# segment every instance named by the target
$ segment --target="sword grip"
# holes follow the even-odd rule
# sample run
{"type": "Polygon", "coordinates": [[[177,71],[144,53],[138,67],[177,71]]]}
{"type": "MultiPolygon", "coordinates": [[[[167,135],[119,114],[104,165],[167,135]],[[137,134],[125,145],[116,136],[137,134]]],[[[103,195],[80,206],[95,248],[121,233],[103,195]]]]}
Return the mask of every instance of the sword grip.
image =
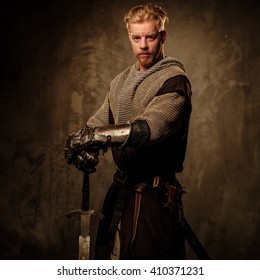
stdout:
{"type": "Polygon", "coordinates": [[[89,173],[85,171],[84,174],[83,180],[82,195],[82,210],[84,211],[88,211],[89,209],[89,173]]]}

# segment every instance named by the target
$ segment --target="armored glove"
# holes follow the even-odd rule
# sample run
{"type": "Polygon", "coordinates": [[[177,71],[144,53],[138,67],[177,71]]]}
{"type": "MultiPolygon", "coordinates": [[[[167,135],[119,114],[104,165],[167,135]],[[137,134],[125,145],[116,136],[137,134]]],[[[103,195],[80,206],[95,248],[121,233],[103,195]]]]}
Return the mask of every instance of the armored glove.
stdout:
{"type": "MultiPolygon", "coordinates": [[[[81,158],[80,152],[84,151],[84,147],[89,143],[90,144],[91,143],[90,138],[90,130],[91,129],[87,128],[71,133],[69,136],[67,140],[66,145],[64,152],[65,158],[68,164],[73,164],[76,159],[77,155],[78,157],[80,162],[80,156],[81,158]]],[[[99,149],[95,150],[93,149],[90,151],[95,153],[99,149]]]]}
{"type": "Polygon", "coordinates": [[[79,170],[83,172],[93,173],[97,171],[96,170],[95,166],[97,166],[99,162],[97,153],[89,153],[85,151],[83,151],[81,152],[75,156],[75,158],[73,162],[73,165],[79,170]]]}
{"type": "Polygon", "coordinates": [[[65,149],[64,154],[65,152],[65,158],[68,164],[73,164],[76,158],[82,151],[86,151],[93,154],[98,154],[99,150],[104,150],[106,152],[107,146],[118,145],[123,145],[127,140],[130,134],[131,127],[130,123],[125,125],[120,125],[103,127],[91,128],[87,127],[81,130],[74,132],[70,134],[67,140],[65,149]]]}
{"type": "Polygon", "coordinates": [[[109,146],[121,146],[128,145],[139,146],[147,142],[149,138],[150,131],[146,121],[139,120],[130,125],[130,123],[117,125],[108,125],[108,126],[92,128],[88,127],[70,134],[67,140],[65,150],[65,158],[68,164],[73,164],[80,169],[88,162],[92,165],[92,162],[98,163],[98,161],[90,159],[90,155],[94,156],[94,159],[98,155],[100,150],[106,151],[109,146]],[[80,153],[84,151],[88,154],[80,153]]]}

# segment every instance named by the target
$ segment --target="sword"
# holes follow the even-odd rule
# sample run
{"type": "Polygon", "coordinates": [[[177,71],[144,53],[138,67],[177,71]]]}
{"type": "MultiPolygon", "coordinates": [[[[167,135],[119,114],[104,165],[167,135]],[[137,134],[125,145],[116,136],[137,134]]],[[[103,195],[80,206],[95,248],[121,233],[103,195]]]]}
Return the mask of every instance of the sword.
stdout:
{"type": "Polygon", "coordinates": [[[93,210],[89,209],[89,172],[85,171],[84,174],[83,180],[82,195],[82,209],[72,211],[66,215],[68,219],[69,218],[72,217],[76,215],[80,215],[81,221],[81,233],[79,237],[79,250],[78,259],[81,260],[90,260],[90,248],[91,240],[90,233],[91,219],[93,215],[96,215],[102,218],[101,214],[93,210]]]}
{"type": "Polygon", "coordinates": [[[210,260],[210,258],[206,251],[199,240],[189,224],[185,218],[184,219],[184,228],[185,236],[189,244],[199,259],[204,260],[210,260]]]}

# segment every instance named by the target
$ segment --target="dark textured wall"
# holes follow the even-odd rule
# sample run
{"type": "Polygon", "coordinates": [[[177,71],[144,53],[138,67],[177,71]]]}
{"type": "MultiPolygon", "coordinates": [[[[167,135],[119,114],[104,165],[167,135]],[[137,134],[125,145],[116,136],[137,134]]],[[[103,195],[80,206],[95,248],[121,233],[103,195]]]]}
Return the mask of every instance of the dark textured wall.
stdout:
{"type": "MultiPolygon", "coordinates": [[[[0,259],[76,259],[79,230],[79,218],[66,219],[65,214],[80,207],[81,197],[82,174],[65,163],[63,155],[64,144],[69,132],[81,128],[102,102],[112,78],[134,61],[122,19],[127,10],[141,1],[107,1],[103,0],[47,1],[31,2],[27,0],[1,3],[1,119],[0,156],[1,160],[0,211],[0,259]]],[[[178,176],[188,192],[184,198],[186,216],[213,259],[260,259],[259,220],[260,205],[259,150],[259,89],[260,85],[259,28],[259,3],[251,1],[188,1],[159,1],[165,6],[171,19],[167,29],[166,54],[181,59],[185,65],[193,87],[193,106],[187,154],[184,172],[178,176]]],[[[110,183],[114,168],[109,151],[100,160],[97,173],[91,175],[91,207],[100,211],[105,192],[110,183]]],[[[197,258],[188,247],[188,258],[197,258]]],[[[92,231],[94,239],[96,226],[95,222],[92,231]]]]}

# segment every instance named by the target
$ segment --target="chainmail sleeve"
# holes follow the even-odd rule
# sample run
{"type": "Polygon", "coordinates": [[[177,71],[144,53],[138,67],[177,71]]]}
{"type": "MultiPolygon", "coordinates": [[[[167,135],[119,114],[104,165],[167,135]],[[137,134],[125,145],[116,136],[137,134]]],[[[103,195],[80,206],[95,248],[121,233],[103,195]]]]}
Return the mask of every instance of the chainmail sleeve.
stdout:
{"type": "Polygon", "coordinates": [[[188,79],[184,76],[179,76],[172,78],[167,81],[156,95],[150,102],[147,106],[143,113],[132,121],[139,119],[144,120],[147,122],[150,129],[150,143],[154,143],[162,141],[168,137],[172,136],[177,132],[185,127],[188,122],[190,116],[191,108],[191,90],[190,85],[188,79]]]}

